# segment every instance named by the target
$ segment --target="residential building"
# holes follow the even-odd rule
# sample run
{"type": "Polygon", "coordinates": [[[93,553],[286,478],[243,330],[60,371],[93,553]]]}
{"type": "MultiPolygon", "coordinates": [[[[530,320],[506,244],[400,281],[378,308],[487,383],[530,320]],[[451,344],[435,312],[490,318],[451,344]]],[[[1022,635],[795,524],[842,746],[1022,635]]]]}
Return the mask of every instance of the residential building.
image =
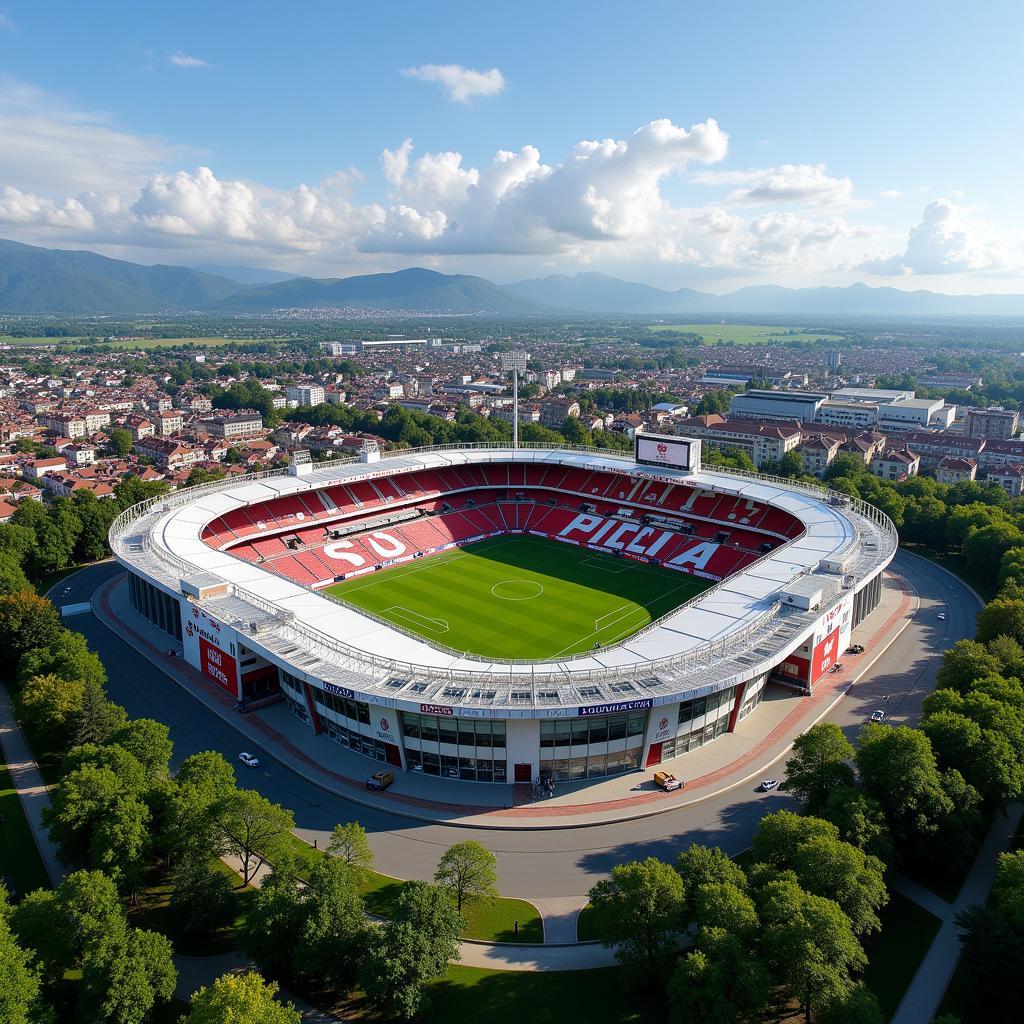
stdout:
{"type": "Polygon", "coordinates": [[[1024,465],[1004,464],[990,471],[987,476],[988,480],[998,484],[1012,497],[1020,497],[1024,492],[1024,465]]]}
{"type": "Polygon", "coordinates": [[[156,431],[155,424],[150,420],[142,416],[129,416],[124,423],[124,427],[131,435],[133,441],[138,441],[144,437],[153,436],[156,431]]]}
{"type": "Polygon", "coordinates": [[[1012,438],[1019,430],[1019,415],[1017,411],[995,406],[984,409],[969,408],[966,413],[964,433],[967,437],[1002,439],[1012,438]]]}
{"type": "Polygon", "coordinates": [[[841,444],[838,439],[819,434],[805,437],[800,448],[801,463],[804,473],[821,478],[840,450],[841,444]]]}
{"type": "Polygon", "coordinates": [[[881,478],[892,481],[900,481],[918,475],[920,469],[921,459],[917,454],[906,447],[887,449],[875,457],[870,464],[871,473],[881,478]]]}
{"type": "Polygon", "coordinates": [[[184,422],[184,417],[182,411],[168,410],[159,413],[155,416],[156,426],[156,434],[161,437],[169,437],[178,434],[183,430],[184,422]]]}
{"type": "Polygon", "coordinates": [[[59,473],[67,470],[67,460],[62,457],[49,458],[32,460],[25,464],[24,472],[26,477],[33,480],[40,480],[50,473],[59,473]]]}
{"type": "Polygon", "coordinates": [[[757,467],[769,462],[777,461],[788,452],[797,448],[802,441],[802,432],[798,426],[793,425],[726,419],[717,415],[691,417],[676,421],[673,426],[675,434],[689,437],[700,438],[704,445],[724,451],[737,450],[746,452],[757,467]]]}
{"type": "Polygon", "coordinates": [[[976,460],[948,457],[941,461],[936,470],[936,478],[939,483],[948,484],[953,484],[965,481],[972,481],[976,478],[978,466],[976,460]]]}
{"type": "Polygon", "coordinates": [[[250,410],[241,410],[234,413],[229,413],[202,420],[201,425],[211,436],[222,438],[226,440],[238,440],[244,438],[260,437],[265,433],[261,413],[250,410]]]}
{"type": "Polygon", "coordinates": [[[325,403],[325,389],[319,385],[290,385],[285,387],[284,392],[285,399],[289,402],[293,402],[301,406],[313,406],[325,403]]]}
{"type": "Polygon", "coordinates": [[[561,427],[567,418],[578,418],[581,412],[579,402],[569,399],[549,399],[540,404],[540,424],[553,428],[561,427]]]}

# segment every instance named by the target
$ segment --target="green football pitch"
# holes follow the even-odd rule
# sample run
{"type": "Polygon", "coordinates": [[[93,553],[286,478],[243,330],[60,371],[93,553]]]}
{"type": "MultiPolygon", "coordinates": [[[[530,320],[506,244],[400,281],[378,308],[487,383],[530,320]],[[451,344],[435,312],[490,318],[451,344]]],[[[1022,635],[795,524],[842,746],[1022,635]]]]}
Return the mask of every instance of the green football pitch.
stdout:
{"type": "Polygon", "coordinates": [[[672,571],[535,537],[506,535],[344,582],[325,589],[343,600],[448,649],[485,657],[516,659],[552,659],[619,642],[707,588],[710,583],[672,571]]]}

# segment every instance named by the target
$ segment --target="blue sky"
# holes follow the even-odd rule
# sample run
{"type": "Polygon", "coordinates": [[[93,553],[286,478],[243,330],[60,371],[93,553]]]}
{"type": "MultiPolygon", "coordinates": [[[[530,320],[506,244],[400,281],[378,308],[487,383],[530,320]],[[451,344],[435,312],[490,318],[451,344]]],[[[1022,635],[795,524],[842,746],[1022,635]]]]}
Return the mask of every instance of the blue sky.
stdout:
{"type": "Polygon", "coordinates": [[[86,247],[144,262],[247,263],[331,276],[422,265],[499,279],[594,269],[656,284],[727,290],[746,283],[844,284],[854,280],[948,291],[1024,291],[1024,216],[1020,180],[1024,70],[1019,54],[1024,8],[1012,3],[959,4],[683,3],[376,3],[188,3],[0,2],[0,235],[37,244],[86,247]]]}

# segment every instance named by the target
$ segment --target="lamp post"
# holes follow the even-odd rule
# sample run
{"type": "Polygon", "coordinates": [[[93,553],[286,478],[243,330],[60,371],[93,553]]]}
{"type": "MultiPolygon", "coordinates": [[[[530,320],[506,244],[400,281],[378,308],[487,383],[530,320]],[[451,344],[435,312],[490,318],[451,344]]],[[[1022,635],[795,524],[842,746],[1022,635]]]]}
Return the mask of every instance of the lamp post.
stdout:
{"type": "Polygon", "coordinates": [[[501,363],[503,371],[513,373],[513,449],[518,451],[519,443],[518,389],[518,375],[526,371],[528,358],[528,354],[520,349],[501,353],[501,363]]]}

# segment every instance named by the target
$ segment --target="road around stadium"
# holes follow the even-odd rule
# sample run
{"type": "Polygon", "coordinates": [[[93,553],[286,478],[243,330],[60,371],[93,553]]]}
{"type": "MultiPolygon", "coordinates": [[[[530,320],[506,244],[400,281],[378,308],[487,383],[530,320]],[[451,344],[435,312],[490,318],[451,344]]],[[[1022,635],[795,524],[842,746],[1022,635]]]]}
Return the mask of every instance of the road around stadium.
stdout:
{"type": "MultiPolygon", "coordinates": [[[[317,786],[283,763],[273,762],[267,772],[242,777],[242,781],[294,811],[300,836],[324,842],[335,822],[355,819],[367,828],[380,871],[402,878],[430,878],[444,849],[465,838],[477,839],[495,851],[502,894],[534,900],[554,917],[581,905],[590,887],[617,863],[651,855],[670,861],[681,847],[693,842],[716,844],[732,854],[744,850],[763,813],[793,805],[786,793],[756,794],[753,781],[737,785],[690,805],[634,821],[604,823],[576,829],[479,831],[450,822],[423,822],[383,809],[369,808],[317,786]]],[[[943,652],[958,639],[972,636],[979,600],[967,586],[940,567],[901,551],[892,566],[920,599],[910,623],[851,692],[826,715],[853,737],[885,695],[892,722],[916,723],[923,699],[933,688],[943,652]],[[939,609],[948,613],[944,622],[936,618],[939,609]]],[[[66,624],[82,633],[107,665],[110,695],[133,715],[158,718],[170,727],[177,762],[200,750],[216,749],[232,760],[243,741],[234,726],[203,706],[91,613],[70,616],[66,624]]],[[[123,570],[114,562],[92,566],[64,580],[53,595],[61,606],[90,602],[95,592],[123,570]]]]}

